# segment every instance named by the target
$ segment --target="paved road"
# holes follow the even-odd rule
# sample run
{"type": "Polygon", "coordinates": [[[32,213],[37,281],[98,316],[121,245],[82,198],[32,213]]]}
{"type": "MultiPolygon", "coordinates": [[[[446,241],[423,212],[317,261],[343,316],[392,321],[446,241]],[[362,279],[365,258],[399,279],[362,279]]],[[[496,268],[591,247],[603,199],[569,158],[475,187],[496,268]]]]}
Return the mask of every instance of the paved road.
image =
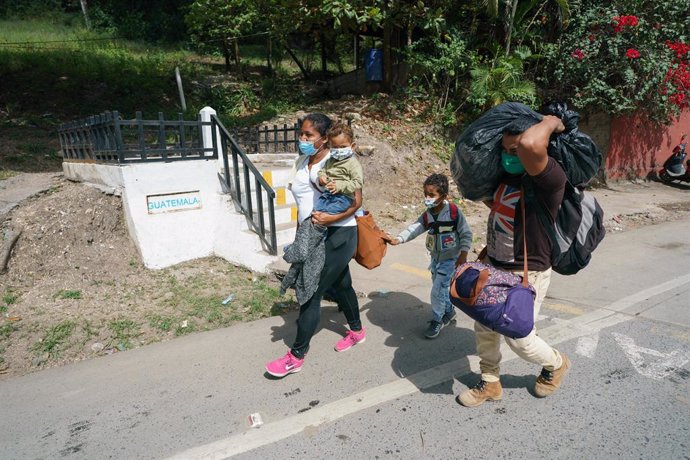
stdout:
{"type": "Polygon", "coordinates": [[[429,290],[422,239],[391,249],[383,268],[372,271],[355,270],[357,289],[369,295],[361,299],[367,342],[339,355],[331,349],[344,330],[342,317],[334,307],[324,307],[322,323],[302,372],[278,381],[265,377],[262,364],[284,353],[294,334],[294,314],[243,324],[0,382],[0,458],[222,458],[233,455],[243,458],[341,458],[347,456],[370,458],[467,458],[493,456],[547,458],[687,458],[690,427],[690,323],[686,300],[690,290],[690,243],[687,236],[687,219],[608,236],[589,268],[579,276],[555,279],[538,325],[541,335],[573,358],[574,368],[561,392],[541,401],[529,394],[537,369],[504,352],[504,401],[469,410],[454,403],[454,394],[476,381],[477,362],[470,322],[464,318],[434,341],[421,337],[429,312],[429,290]],[[260,428],[248,428],[248,415],[259,412],[265,423],[260,428]]]}

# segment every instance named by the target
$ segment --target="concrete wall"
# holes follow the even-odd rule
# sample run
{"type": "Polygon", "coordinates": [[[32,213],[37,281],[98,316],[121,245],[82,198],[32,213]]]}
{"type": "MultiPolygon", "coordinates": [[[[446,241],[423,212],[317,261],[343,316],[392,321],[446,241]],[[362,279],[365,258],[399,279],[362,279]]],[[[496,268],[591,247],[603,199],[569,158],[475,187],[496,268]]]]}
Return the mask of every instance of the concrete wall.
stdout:
{"type": "Polygon", "coordinates": [[[643,115],[638,114],[630,116],[614,117],[604,113],[583,114],[579,127],[581,131],[591,136],[604,155],[604,167],[600,178],[613,181],[622,179],[645,178],[655,177],[662,164],[668,157],[674,147],[678,144],[683,133],[690,133],[690,110],[682,113],[680,117],[667,126],[660,126],[650,121],[643,115]]]}
{"type": "Polygon", "coordinates": [[[82,182],[122,194],[124,213],[130,235],[140,253],[142,260],[147,268],[163,268],[185,261],[212,255],[216,255],[255,271],[264,272],[276,258],[266,253],[258,236],[250,230],[245,217],[236,209],[230,195],[223,193],[219,176],[219,160],[190,160],[166,163],[158,162],[120,165],[100,165],[82,162],[63,162],[63,171],[68,179],[82,182]]]}
{"type": "Polygon", "coordinates": [[[606,172],[609,180],[613,180],[640,177],[654,177],[656,172],[671,153],[673,147],[678,144],[683,133],[690,133],[690,111],[684,111],[678,119],[668,126],[660,126],[655,124],[642,115],[638,115],[614,118],[611,120],[610,143],[606,160],[606,172]]]}

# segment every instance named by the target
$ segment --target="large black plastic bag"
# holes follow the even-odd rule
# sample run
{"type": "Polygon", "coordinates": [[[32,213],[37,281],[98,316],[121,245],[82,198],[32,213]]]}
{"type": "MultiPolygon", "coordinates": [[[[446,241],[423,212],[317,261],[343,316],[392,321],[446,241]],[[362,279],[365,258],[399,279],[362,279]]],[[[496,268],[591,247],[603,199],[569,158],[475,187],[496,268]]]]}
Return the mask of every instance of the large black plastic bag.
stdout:
{"type": "Polygon", "coordinates": [[[502,146],[501,140],[504,127],[516,119],[525,117],[534,119],[535,123],[540,122],[543,116],[523,104],[508,102],[492,108],[483,115],[462,132],[456,143],[455,152],[451,160],[451,171],[454,179],[463,197],[470,200],[484,200],[491,199],[504,172],[500,164],[502,146]]]}
{"type": "Polygon", "coordinates": [[[558,161],[563,168],[571,184],[577,187],[585,186],[597,173],[602,163],[602,155],[592,138],[578,130],[578,123],[581,116],[576,112],[569,109],[565,103],[551,103],[543,110],[544,114],[559,116],[565,126],[565,132],[551,136],[548,148],[548,154],[558,161]]]}

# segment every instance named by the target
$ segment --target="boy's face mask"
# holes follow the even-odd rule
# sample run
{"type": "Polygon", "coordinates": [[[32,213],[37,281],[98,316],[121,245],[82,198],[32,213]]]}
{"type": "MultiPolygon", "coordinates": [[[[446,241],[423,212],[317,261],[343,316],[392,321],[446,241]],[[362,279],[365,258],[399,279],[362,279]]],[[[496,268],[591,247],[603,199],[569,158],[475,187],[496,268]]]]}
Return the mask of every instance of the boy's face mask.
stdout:
{"type": "Polygon", "coordinates": [[[435,207],[437,204],[437,199],[435,198],[425,198],[424,201],[425,206],[429,209],[435,207]]]}
{"type": "Polygon", "coordinates": [[[509,154],[504,151],[501,154],[501,164],[505,171],[509,173],[514,175],[521,174],[525,172],[524,166],[522,165],[518,156],[509,154]]]}

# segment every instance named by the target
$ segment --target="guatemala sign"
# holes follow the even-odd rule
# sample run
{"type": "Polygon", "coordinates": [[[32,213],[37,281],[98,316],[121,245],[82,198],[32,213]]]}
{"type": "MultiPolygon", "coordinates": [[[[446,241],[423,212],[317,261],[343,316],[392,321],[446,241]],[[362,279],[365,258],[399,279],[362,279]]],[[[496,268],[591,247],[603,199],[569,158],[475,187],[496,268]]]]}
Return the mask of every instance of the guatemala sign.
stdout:
{"type": "Polygon", "coordinates": [[[197,209],[201,209],[201,201],[199,191],[189,191],[169,194],[151,195],[147,195],[147,208],[149,214],[156,214],[177,211],[183,211],[197,209]]]}

